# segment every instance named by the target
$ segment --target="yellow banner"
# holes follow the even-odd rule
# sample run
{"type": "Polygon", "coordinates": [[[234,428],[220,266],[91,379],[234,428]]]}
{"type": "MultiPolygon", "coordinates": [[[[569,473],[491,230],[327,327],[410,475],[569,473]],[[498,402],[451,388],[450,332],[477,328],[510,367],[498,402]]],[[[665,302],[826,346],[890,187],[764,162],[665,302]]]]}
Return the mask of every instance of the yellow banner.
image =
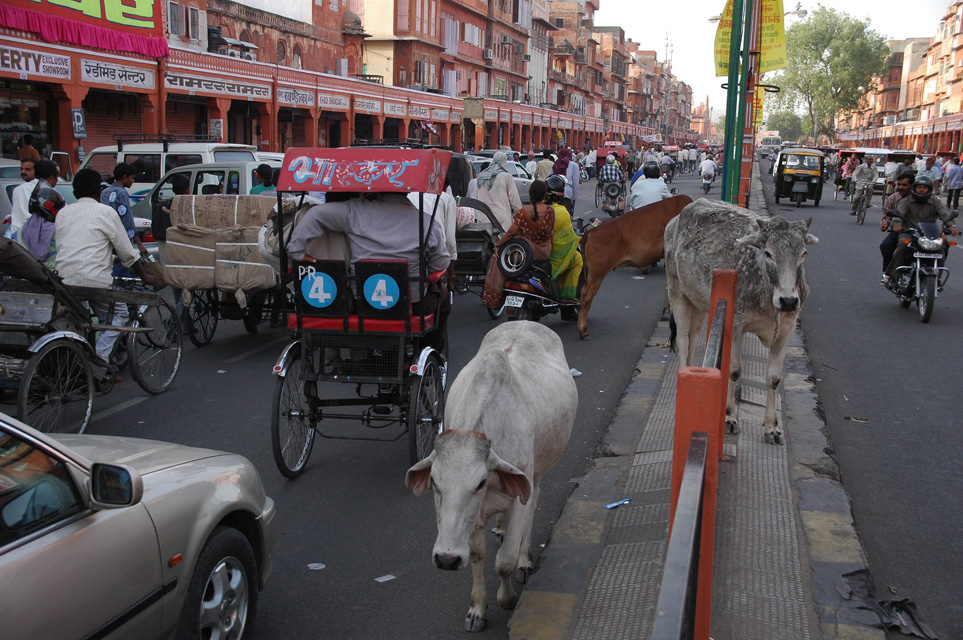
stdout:
{"type": "MultiPolygon", "coordinates": [[[[757,72],[761,73],[786,68],[786,54],[783,0],[761,0],[759,32],[760,44],[760,55],[757,72]]],[[[717,77],[728,76],[733,9],[733,0],[727,0],[725,7],[718,25],[715,39],[714,54],[716,73],[717,77]]]]}
{"type": "Polygon", "coordinates": [[[786,67],[786,47],[784,23],[783,0],[763,0],[761,7],[761,16],[759,28],[760,50],[759,73],[765,73],[786,67]]]}
{"type": "Polygon", "coordinates": [[[717,28],[715,39],[714,54],[716,73],[717,77],[723,77],[728,76],[731,33],[733,13],[733,0],[727,0],[717,28]]]}

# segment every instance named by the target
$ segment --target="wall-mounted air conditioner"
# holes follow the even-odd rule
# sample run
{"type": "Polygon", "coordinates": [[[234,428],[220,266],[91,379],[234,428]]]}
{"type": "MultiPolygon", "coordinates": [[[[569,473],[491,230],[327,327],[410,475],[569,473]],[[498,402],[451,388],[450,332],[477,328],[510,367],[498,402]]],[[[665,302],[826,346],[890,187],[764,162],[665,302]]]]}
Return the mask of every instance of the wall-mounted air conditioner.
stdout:
{"type": "Polygon", "coordinates": [[[215,52],[220,55],[229,55],[229,50],[225,47],[218,47],[215,52]]]}
{"type": "Polygon", "coordinates": [[[243,59],[252,61],[255,60],[255,55],[251,52],[246,51],[241,53],[240,57],[243,59]]]}
{"type": "Polygon", "coordinates": [[[228,49],[225,54],[229,56],[229,57],[233,57],[237,58],[240,57],[240,53],[236,50],[232,49],[228,49]]]}
{"type": "Polygon", "coordinates": [[[511,44],[512,40],[510,36],[506,35],[502,35],[501,38],[501,44],[511,44]]]}
{"type": "Polygon", "coordinates": [[[493,53],[492,49],[486,49],[484,50],[483,51],[483,56],[482,56],[484,60],[492,60],[493,58],[493,53]]]}
{"type": "Polygon", "coordinates": [[[522,57],[522,61],[525,62],[531,62],[531,55],[527,54],[524,54],[522,57]]]}

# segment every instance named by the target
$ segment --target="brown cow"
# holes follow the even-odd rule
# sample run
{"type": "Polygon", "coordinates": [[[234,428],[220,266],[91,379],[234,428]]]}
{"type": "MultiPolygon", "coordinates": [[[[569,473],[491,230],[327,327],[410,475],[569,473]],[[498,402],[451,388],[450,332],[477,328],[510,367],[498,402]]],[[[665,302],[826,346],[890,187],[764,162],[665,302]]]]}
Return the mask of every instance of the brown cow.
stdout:
{"type": "Polygon", "coordinates": [[[585,282],[581,292],[581,304],[578,321],[578,329],[581,339],[588,337],[587,318],[592,302],[605,276],[614,269],[624,267],[644,268],[664,258],[664,231],[669,221],[680,213],[683,208],[693,201],[688,195],[678,195],[626,213],[621,216],[607,220],[584,234],[581,240],[581,249],[584,265],[585,282]]]}

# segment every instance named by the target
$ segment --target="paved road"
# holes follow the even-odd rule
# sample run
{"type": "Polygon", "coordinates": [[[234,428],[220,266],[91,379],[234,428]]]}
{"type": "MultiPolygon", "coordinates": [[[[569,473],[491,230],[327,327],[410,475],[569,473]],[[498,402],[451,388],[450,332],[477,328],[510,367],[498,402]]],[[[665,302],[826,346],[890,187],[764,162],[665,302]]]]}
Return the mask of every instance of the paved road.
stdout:
{"type": "Polygon", "coordinates": [[[846,201],[833,202],[830,184],[819,208],[771,205],[772,179],[763,178],[771,210],[792,219],[813,216],[812,231],[821,241],[808,249],[807,280],[812,290],[801,315],[801,325],[817,379],[817,386],[845,486],[853,500],[856,525],[867,554],[878,600],[909,598],[917,603],[921,617],[943,639],[963,638],[963,572],[963,501],[962,442],[958,406],[962,391],[957,341],[963,322],[963,251],[953,248],[947,265],[953,273],[928,325],[920,323],[915,306],[901,310],[895,297],[878,284],[882,267],[878,246],[883,237],[878,228],[881,200],[877,194],[863,226],[857,226],[846,201]]]}
{"type": "MultiPolygon", "coordinates": [[[[403,483],[408,464],[408,442],[379,443],[318,439],[304,476],[287,482],[275,468],[270,445],[271,402],[275,381],[270,370],[287,339],[283,332],[262,327],[260,334],[248,335],[239,322],[221,322],[212,344],[199,350],[187,343],[183,368],[170,392],[150,398],[127,379],[109,395],[97,398],[91,433],[145,437],[238,452],[252,460],[260,472],[268,493],[277,501],[279,536],[275,552],[275,572],[261,597],[256,637],[274,640],[316,638],[356,639],[461,637],[470,593],[470,572],[440,572],[431,565],[430,554],[436,532],[432,498],[412,496],[403,483]],[[382,583],[375,579],[390,574],[396,578],[382,583]],[[325,565],[321,570],[308,569],[313,562],[325,565]]],[[[556,314],[544,322],[562,335],[570,365],[585,373],[577,381],[580,398],[576,429],[564,458],[543,481],[541,502],[535,521],[533,551],[547,541],[555,518],[573,488],[572,480],[582,475],[665,305],[664,274],[660,268],[644,277],[636,270],[620,270],[607,278],[593,307],[590,322],[593,340],[579,341],[574,323],[563,323],[556,314]]],[[[484,334],[493,326],[477,296],[457,296],[450,324],[451,375],[456,375],[474,353],[484,334]]],[[[489,559],[490,627],[481,637],[507,638],[509,613],[494,605],[493,559],[489,559]]],[[[584,184],[577,211],[583,217],[594,216],[594,181],[584,184]]],[[[335,424],[330,432],[374,437],[382,434],[353,423],[335,424]]],[[[699,188],[694,177],[676,183],[686,192],[699,188]]],[[[340,390],[349,395],[354,391],[346,385],[340,390]]]]}

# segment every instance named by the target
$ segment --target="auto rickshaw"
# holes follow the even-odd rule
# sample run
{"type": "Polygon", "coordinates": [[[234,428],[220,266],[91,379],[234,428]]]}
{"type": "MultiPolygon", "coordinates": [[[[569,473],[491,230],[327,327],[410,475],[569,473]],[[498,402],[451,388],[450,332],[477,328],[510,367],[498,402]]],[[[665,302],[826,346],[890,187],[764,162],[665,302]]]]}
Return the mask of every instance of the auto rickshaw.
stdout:
{"type": "Polygon", "coordinates": [[[806,200],[811,198],[814,202],[814,206],[818,206],[822,195],[823,178],[825,169],[825,156],[819,150],[804,148],[784,149],[779,156],[775,174],[775,201],[777,205],[782,197],[788,198],[799,206],[806,200]]]}

